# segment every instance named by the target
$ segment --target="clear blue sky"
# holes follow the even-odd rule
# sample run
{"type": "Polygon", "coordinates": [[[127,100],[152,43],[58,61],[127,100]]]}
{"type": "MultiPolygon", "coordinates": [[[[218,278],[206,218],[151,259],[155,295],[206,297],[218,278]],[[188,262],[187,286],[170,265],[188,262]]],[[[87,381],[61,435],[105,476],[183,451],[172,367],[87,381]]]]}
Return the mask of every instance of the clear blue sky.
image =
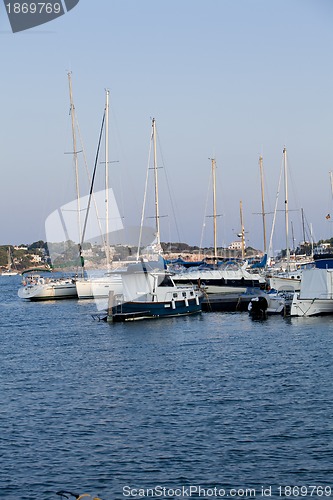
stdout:
{"type": "MultiPolygon", "coordinates": [[[[161,219],[162,241],[179,240],[200,245],[211,166],[208,158],[215,156],[217,162],[218,220],[218,245],[228,245],[240,230],[239,203],[242,199],[247,243],[262,249],[261,211],[258,157],[263,153],[267,211],[273,211],[284,144],[287,148],[290,176],[289,207],[296,243],[302,239],[299,209],[303,208],[307,221],[312,224],[315,239],[333,236],[332,222],[325,220],[326,214],[333,211],[329,174],[333,167],[333,2],[329,0],[128,0],[81,0],[73,10],[53,22],[22,33],[12,34],[3,4],[0,8],[1,78],[0,113],[1,209],[0,244],[30,242],[45,238],[44,221],[50,213],[75,197],[72,159],[65,152],[72,151],[67,72],[72,70],[74,99],[90,168],[93,164],[104,103],[104,88],[111,91],[110,140],[112,167],[111,176],[119,206],[125,217],[125,224],[139,224],[148,154],[151,117],[156,118],[162,154],[159,158],[161,193],[161,214],[170,216],[161,219]],[[168,201],[163,205],[166,171],[178,224],[175,224],[168,201]]],[[[284,247],[284,219],[278,214],[275,248],[284,247]]],[[[203,242],[208,246],[213,243],[211,219],[207,219],[203,242]]],[[[272,217],[267,216],[267,230],[269,234],[272,217]]],[[[207,215],[213,210],[209,199],[207,215]]]]}

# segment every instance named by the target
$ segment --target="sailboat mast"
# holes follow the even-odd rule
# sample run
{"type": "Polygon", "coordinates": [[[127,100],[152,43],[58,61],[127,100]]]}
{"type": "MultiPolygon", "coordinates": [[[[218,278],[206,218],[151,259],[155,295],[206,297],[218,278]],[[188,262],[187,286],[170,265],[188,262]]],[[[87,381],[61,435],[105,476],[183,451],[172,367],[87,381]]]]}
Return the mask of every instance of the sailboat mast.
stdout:
{"type": "Polygon", "coordinates": [[[108,194],[109,182],[109,97],[110,93],[108,89],[106,89],[105,117],[105,215],[106,219],[105,228],[106,235],[105,236],[105,246],[107,270],[110,266],[109,238],[109,198],[108,194]]]}
{"type": "Polygon", "coordinates": [[[263,169],[263,158],[260,154],[259,161],[260,174],[261,184],[261,198],[262,212],[263,232],[264,253],[267,253],[267,248],[266,229],[266,224],[265,215],[266,217],[264,202],[264,190],[263,169]]]}
{"type": "Polygon", "coordinates": [[[70,109],[72,129],[73,153],[75,173],[76,192],[77,198],[77,210],[78,230],[79,232],[78,237],[78,241],[81,242],[81,235],[82,231],[81,226],[81,221],[80,198],[79,180],[78,163],[78,154],[77,149],[76,130],[76,126],[75,107],[73,101],[72,85],[71,72],[68,72],[69,91],[70,97],[70,109]]]}
{"type": "Polygon", "coordinates": [[[244,261],[245,255],[245,231],[244,227],[243,216],[242,201],[240,201],[240,213],[241,231],[241,244],[242,258],[244,261]]]}
{"type": "Polygon", "coordinates": [[[11,259],[11,250],[9,245],[7,253],[8,270],[9,272],[11,269],[12,264],[11,259]]]}
{"type": "Polygon", "coordinates": [[[216,160],[213,158],[211,159],[212,169],[213,192],[213,225],[214,247],[214,259],[216,263],[217,261],[217,223],[216,202],[216,160]]]}
{"type": "Polygon", "coordinates": [[[156,125],[154,117],[152,120],[152,126],[153,148],[153,162],[155,185],[155,209],[156,231],[156,238],[157,242],[158,250],[160,250],[160,220],[159,209],[158,186],[158,176],[157,157],[156,134],[156,125]]]}
{"type": "Polygon", "coordinates": [[[333,176],[332,171],[329,172],[330,179],[331,191],[331,195],[333,199],[333,176]]]}
{"type": "Polygon", "coordinates": [[[284,168],[284,173],[285,195],[285,221],[286,243],[286,253],[287,267],[287,271],[291,270],[290,269],[290,260],[289,239],[289,220],[288,199],[288,185],[287,164],[287,155],[286,148],[285,146],[283,150],[284,168]]]}

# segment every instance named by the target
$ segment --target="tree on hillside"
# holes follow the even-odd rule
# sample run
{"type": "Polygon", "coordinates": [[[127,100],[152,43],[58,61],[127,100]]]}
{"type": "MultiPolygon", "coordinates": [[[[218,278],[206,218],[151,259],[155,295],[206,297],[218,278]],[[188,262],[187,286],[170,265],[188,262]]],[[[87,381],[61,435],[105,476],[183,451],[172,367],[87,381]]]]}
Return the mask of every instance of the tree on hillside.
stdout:
{"type": "Polygon", "coordinates": [[[46,243],[42,240],[38,240],[40,241],[37,241],[28,246],[28,249],[31,250],[38,248],[45,248],[47,247],[46,243]]]}

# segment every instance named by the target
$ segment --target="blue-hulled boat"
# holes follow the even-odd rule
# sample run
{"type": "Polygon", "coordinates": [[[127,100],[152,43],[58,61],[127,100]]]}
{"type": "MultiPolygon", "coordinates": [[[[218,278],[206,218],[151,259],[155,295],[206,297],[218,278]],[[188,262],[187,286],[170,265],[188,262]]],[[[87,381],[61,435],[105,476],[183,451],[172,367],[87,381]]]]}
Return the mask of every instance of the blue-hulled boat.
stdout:
{"type": "Polygon", "coordinates": [[[165,270],[159,269],[155,271],[147,271],[145,265],[138,271],[138,265],[129,266],[126,272],[122,273],[123,291],[122,295],[114,295],[110,293],[107,317],[107,321],[124,321],[153,318],[158,318],[187,315],[201,312],[201,305],[203,294],[197,287],[189,286],[178,286],[174,283],[172,275],[165,270]]]}
{"type": "Polygon", "coordinates": [[[333,252],[328,252],[324,253],[315,253],[313,256],[315,267],[321,269],[332,269],[333,267],[333,252]]]}

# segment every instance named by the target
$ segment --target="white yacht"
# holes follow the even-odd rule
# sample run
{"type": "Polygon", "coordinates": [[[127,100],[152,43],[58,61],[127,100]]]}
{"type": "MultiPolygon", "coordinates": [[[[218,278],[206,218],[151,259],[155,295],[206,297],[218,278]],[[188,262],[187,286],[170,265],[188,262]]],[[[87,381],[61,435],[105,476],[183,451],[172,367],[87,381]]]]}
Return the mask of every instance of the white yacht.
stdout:
{"type": "Polygon", "coordinates": [[[265,278],[258,273],[254,273],[250,272],[246,269],[247,263],[245,263],[241,266],[235,263],[227,264],[214,268],[200,266],[197,268],[191,268],[183,272],[176,274],[173,279],[175,283],[180,285],[189,284],[198,284],[204,286],[207,294],[226,293],[245,293],[246,290],[253,287],[264,288],[266,284],[265,278]]]}
{"type": "Polygon", "coordinates": [[[294,294],[290,312],[291,316],[310,316],[328,314],[333,314],[333,269],[324,269],[315,268],[303,270],[300,291],[294,294]]]}
{"type": "Polygon", "coordinates": [[[22,287],[19,288],[18,295],[21,299],[26,299],[32,301],[54,300],[59,299],[77,298],[76,286],[75,283],[76,279],[71,277],[53,278],[46,277],[33,271],[29,271],[22,273],[23,278],[22,287]]]}

